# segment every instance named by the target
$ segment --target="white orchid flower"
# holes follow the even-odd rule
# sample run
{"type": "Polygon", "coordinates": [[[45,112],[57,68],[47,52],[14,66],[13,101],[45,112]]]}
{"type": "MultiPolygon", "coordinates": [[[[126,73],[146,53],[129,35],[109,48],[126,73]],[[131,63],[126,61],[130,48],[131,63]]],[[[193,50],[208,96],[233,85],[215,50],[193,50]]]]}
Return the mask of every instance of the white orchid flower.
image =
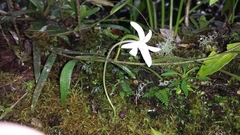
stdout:
{"type": "Polygon", "coordinates": [[[129,53],[135,57],[138,51],[138,49],[139,49],[145,62],[149,68],[152,64],[152,60],[151,56],[149,52],[149,50],[153,52],[157,52],[160,51],[160,48],[149,46],[146,43],[151,39],[152,35],[152,31],[150,29],[147,35],[145,37],[145,34],[141,26],[135,22],[133,22],[131,21],[130,23],[133,28],[137,31],[139,38],[139,40],[138,41],[134,40],[125,40],[126,44],[122,45],[121,48],[126,49],[131,49],[131,51],[129,53]]]}

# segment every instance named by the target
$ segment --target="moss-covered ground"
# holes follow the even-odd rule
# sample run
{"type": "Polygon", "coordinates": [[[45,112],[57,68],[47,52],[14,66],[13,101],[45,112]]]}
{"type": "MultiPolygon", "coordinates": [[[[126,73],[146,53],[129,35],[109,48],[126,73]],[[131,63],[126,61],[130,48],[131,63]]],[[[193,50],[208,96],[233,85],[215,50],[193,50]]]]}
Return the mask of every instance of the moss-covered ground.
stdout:
{"type": "MultiPolygon", "coordinates": [[[[30,126],[50,135],[84,135],[88,134],[95,135],[125,135],[129,134],[138,135],[146,135],[150,134],[151,127],[167,135],[185,134],[188,135],[237,135],[240,131],[240,97],[239,95],[240,87],[239,81],[222,73],[212,74],[210,82],[194,82],[198,84],[203,83],[195,91],[190,91],[187,97],[183,94],[176,94],[175,90],[169,91],[169,104],[167,107],[154,97],[151,98],[141,97],[136,100],[136,95],[134,94],[142,82],[151,82],[143,89],[146,93],[152,85],[157,87],[160,79],[150,74],[149,70],[138,66],[128,66],[133,71],[135,71],[137,79],[133,80],[123,71],[109,63],[106,76],[107,86],[110,97],[116,109],[118,116],[114,119],[112,110],[103,91],[102,79],[103,63],[99,62],[79,62],[76,66],[73,73],[70,91],[65,106],[61,105],[60,101],[59,82],[59,74],[64,64],[69,60],[63,57],[59,57],[52,70],[42,91],[34,112],[30,109],[35,82],[31,65],[31,61],[27,62],[21,73],[15,72],[19,70],[9,72],[5,71],[0,73],[0,100],[2,120],[14,122],[30,126]],[[122,93],[124,85],[120,82],[130,83],[130,93],[122,93]],[[11,111],[7,111],[8,108],[20,99],[22,95],[27,92],[26,96],[17,104],[13,107],[11,111]]],[[[115,40],[103,34],[95,33],[92,31],[86,31],[80,42],[81,46],[77,44],[68,48],[87,53],[99,52],[104,55],[113,44],[119,41],[119,39],[115,40]]],[[[175,51],[175,55],[186,57],[197,57],[195,51],[202,53],[202,50],[185,48],[179,48],[175,51]]],[[[235,59],[224,68],[228,71],[238,75],[240,70],[239,59],[235,59]]],[[[153,67],[154,70],[160,73],[164,67],[153,67]]],[[[171,68],[180,69],[176,65],[171,68]]],[[[127,57],[124,51],[122,56],[127,57]]]]}

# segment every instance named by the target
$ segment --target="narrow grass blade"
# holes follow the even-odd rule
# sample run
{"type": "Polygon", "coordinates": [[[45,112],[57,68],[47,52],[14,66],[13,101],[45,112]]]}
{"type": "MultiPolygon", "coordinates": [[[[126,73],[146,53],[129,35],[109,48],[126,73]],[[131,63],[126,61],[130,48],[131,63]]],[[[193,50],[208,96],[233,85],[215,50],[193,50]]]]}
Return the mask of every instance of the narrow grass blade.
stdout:
{"type": "Polygon", "coordinates": [[[63,105],[65,105],[66,101],[66,97],[67,97],[70,86],[71,78],[73,70],[74,67],[76,62],[78,61],[76,60],[72,60],[67,63],[66,64],[62,70],[60,77],[60,85],[61,103],[63,105]]]}
{"type": "Polygon", "coordinates": [[[47,79],[49,73],[54,63],[57,56],[56,54],[52,53],[51,53],[48,58],[41,74],[38,80],[38,82],[35,89],[33,94],[33,98],[31,106],[31,111],[35,111],[34,110],[36,106],[36,104],[41,93],[41,91],[47,79]]]}
{"type": "Polygon", "coordinates": [[[127,0],[124,2],[121,1],[115,5],[110,12],[111,15],[115,13],[123,7],[128,3],[131,1],[129,0],[127,0]]]}
{"type": "Polygon", "coordinates": [[[237,75],[229,72],[221,69],[220,71],[219,69],[219,71],[228,75],[238,80],[239,82],[240,80],[240,76],[237,75]]]}

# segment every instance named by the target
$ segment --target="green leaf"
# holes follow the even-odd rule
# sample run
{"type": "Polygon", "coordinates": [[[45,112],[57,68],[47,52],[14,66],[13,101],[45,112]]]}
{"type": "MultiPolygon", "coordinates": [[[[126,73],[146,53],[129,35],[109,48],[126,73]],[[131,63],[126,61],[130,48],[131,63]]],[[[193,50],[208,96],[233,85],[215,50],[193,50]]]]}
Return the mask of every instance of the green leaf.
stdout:
{"type": "Polygon", "coordinates": [[[50,72],[53,65],[57,56],[55,53],[51,53],[48,58],[45,65],[44,66],[43,70],[39,78],[35,89],[33,95],[31,107],[31,110],[34,111],[36,104],[41,93],[41,91],[47,79],[49,72],[50,72]]]}
{"type": "Polygon", "coordinates": [[[104,31],[103,29],[103,34],[112,39],[112,40],[116,40],[120,37],[119,36],[111,33],[110,29],[105,29],[104,31]]]}
{"type": "Polygon", "coordinates": [[[183,74],[186,74],[188,65],[186,64],[182,64],[183,74]]]}
{"type": "Polygon", "coordinates": [[[5,108],[6,113],[7,112],[11,112],[12,110],[12,108],[8,107],[10,108],[5,108]]]}
{"type": "Polygon", "coordinates": [[[188,71],[187,71],[186,75],[187,75],[192,72],[194,72],[194,71],[199,69],[199,67],[195,67],[193,68],[188,71]]]}
{"type": "MultiPolygon", "coordinates": [[[[81,19],[82,19],[86,17],[90,16],[94,14],[100,10],[100,7],[95,7],[89,10],[87,10],[86,14],[82,15],[84,16],[81,15],[81,19]]],[[[81,12],[80,11],[80,13],[81,13],[81,12]]]]}
{"type": "MultiPolygon", "coordinates": [[[[225,12],[231,8],[231,5],[232,7],[234,2],[231,0],[226,0],[224,4],[224,6],[222,12],[225,13],[227,13],[225,12]]],[[[234,0],[234,1],[235,1],[236,0],[234,0]]]]}
{"type": "Polygon", "coordinates": [[[66,100],[70,86],[72,73],[73,71],[73,69],[77,61],[78,60],[72,60],[68,62],[67,62],[65,66],[63,67],[60,77],[60,94],[61,104],[64,105],[66,104],[66,100]]]}
{"type": "Polygon", "coordinates": [[[165,72],[167,73],[162,73],[161,76],[167,76],[178,75],[180,73],[174,72],[165,72]]]}
{"type": "Polygon", "coordinates": [[[194,18],[190,17],[190,20],[197,29],[199,29],[199,26],[197,22],[194,18]]]}
{"type": "Polygon", "coordinates": [[[58,37],[62,39],[69,45],[71,45],[69,39],[66,35],[58,35],[58,37]]]}
{"type": "Polygon", "coordinates": [[[200,30],[201,30],[207,27],[209,24],[210,23],[214,20],[214,17],[209,20],[210,21],[206,20],[206,17],[202,15],[199,20],[199,22],[200,30]]]}
{"type": "Polygon", "coordinates": [[[162,73],[161,76],[168,76],[177,75],[181,75],[179,73],[173,70],[169,69],[164,69],[165,73],[162,73]]]}
{"type": "Polygon", "coordinates": [[[34,10],[18,10],[13,12],[12,11],[13,16],[17,17],[18,16],[23,14],[36,13],[38,11],[34,10]]]}
{"type": "Polygon", "coordinates": [[[48,34],[56,35],[60,33],[66,32],[69,31],[65,28],[57,26],[48,26],[45,32],[50,33],[48,34]]]}
{"type": "Polygon", "coordinates": [[[121,85],[122,86],[122,90],[124,93],[124,95],[119,95],[123,98],[125,96],[130,96],[134,94],[133,90],[131,89],[129,80],[124,81],[121,85]]]}
{"type": "MultiPolygon", "coordinates": [[[[218,56],[212,59],[206,60],[205,60],[203,65],[201,67],[197,75],[198,77],[202,77],[205,76],[210,75],[218,71],[232,60],[237,54],[236,52],[231,52],[223,54],[218,54],[218,56]]],[[[228,44],[227,49],[228,50],[233,48],[237,46],[239,46],[240,43],[231,43],[233,44],[228,44]]],[[[214,51],[210,53],[209,57],[214,56],[212,55],[217,55],[215,51],[214,51]]],[[[240,48],[236,48],[238,49],[234,49],[234,51],[240,51],[240,48]]]]}
{"type": "Polygon", "coordinates": [[[81,5],[80,14],[81,19],[86,17],[89,9],[90,8],[86,5],[81,5]]]}
{"type": "Polygon", "coordinates": [[[121,98],[124,98],[126,94],[124,91],[121,91],[119,94],[121,98]]]}
{"type": "Polygon", "coordinates": [[[186,96],[188,96],[188,92],[187,81],[184,79],[183,79],[181,84],[181,88],[185,95],[186,96]]]}
{"type": "Polygon", "coordinates": [[[114,14],[116,12],[126,5],[126,4],[130,2],[132,0],[126,0],[126,1],[122,3],[122,1],[118,2],[112,9],[110,12],[110,15],[114,14]]]}
{"type": "Polygon", "coordinates": [[[130,31],[124,27],[119,25],[109,24],[100,24],[96,26],[101,27],[109,28],[118,29],[123,31],[127,33],[130,33],[130,31]]]}
{"type": "Polygon", "coordinates": [[[205,16],[201,15],[203,16],[200,16],[199,23],[200,29],[206,28],[208,24],[205,16]]]}
{"type": "Polygon", "coordinates": [[[217,2],[219,0],[210,0],[209,3],[210,6],[217,2]]]}
{"type": "Polygon", "coordinates": [[[159,90],[158,86],[154,86],[150,88],[149,91],[144,94],[143,97],[150,98],[154,96],[159,90]]]}
{"type": "Polygon", "coordinates": [[[180,84],[180,80],[177,80],[173,82],[167,87],[174,87],[180,84]]]}
{"type": "Polygon", "coordinates": [[[3,111],[1,110],[5,109],[5,107],[1,105],[0,106],[0,111],[3,111]]]}
{"type": "Polygon", "coordinates": [[[151,128],[151,135],[164,135],[164,134],[160,132],[155,130],[156,129],[151,128]]]}
{"type": "Polygon", "coordinates": [[[126,72],[131,78],[136,79],[135,75],[133,73],[127,66],[115,63],[112,63],[116,65],[126,72]]]}
{"type": "Polygon", "coordinates": [[[96,7],[89,9],[89,7],[85,5],[83,5],[81,6],[80,15],[81,19],[86,18],[84,17],[91,16],[93,14],[94,14],[100,10],[100,7],[96,7]]]}
{"type": "Polygon", "coordinates": [[[128,4],[130,4],[134,7],[136,8],[132,8],[128,9],[131,10],[128,12],[132,13],[130,15],[130,20],[135,21],[136,21],[139,15],[139,13],[143,11],[146,7],[146,3],[145,2],[141,2],[141,0],[133,0],[135,1],[130,1],[132,2],[128,4]]]}
{"type": "Polygon", "coordinates": [[[188,92],[189,91],[193,91],[193,89],[197,89],[199,87],[195,85],[190,83],[187,83],[188,92]]]}
{"type": "Polygon", "coordinates": [[[39,11],[41,13],[45,12],[44,11],[44,4],[43,0],[30,0],[31,3],[35,6],[36,6],[38,12],[39,11]]]}
{"type": "Polygon", "coordinates": [[[77,11],[76,4],[75,0],[70,0],[70,3],[69,3],[75,14],[77,14],[77,11]]]}
{"type": "Polygon", "coordinates": [[[169,88],[163,88],[165,89],[158,90],[155,95],[165,106],[168,106],[169,104],[169,97],[167,91],[168,93],[169,88]]]}
{"type": "Polygon", "coordinates": [[[37,41],[33,41],[33,65],[34,71],[35,81],[37,84],[41,71],[40,71],[41,69],[41,56],[40,49],[39,45],[37,41]]]}
{"type": "Polygon", "coordinates": [[[212,18],[208,21],[207,19],[206,21],[206,17],[202,15],[199,20],[199,26],[200,28],[199,29],[201,30],[207,27],[209,24],[210,23],[215,19],[214,17],[212,18]]]}

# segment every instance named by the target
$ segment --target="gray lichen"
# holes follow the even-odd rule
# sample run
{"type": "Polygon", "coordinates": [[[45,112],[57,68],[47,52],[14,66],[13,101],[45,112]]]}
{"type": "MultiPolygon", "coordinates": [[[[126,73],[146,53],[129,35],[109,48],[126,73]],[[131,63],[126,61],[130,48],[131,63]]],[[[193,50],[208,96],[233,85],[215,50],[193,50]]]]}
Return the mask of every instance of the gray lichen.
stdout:
{"type": "Polygon", "coordinates": [[[158,52],[158,55],[162,56],[167,55],[172,55],[172,50],[176,48],[176,45],[174,41],[173,37],[169,37],[171,36],[164,38],[164,42],[160,42],[157,44],[157,48],[158,47],[162,50],[158,52]]]}

